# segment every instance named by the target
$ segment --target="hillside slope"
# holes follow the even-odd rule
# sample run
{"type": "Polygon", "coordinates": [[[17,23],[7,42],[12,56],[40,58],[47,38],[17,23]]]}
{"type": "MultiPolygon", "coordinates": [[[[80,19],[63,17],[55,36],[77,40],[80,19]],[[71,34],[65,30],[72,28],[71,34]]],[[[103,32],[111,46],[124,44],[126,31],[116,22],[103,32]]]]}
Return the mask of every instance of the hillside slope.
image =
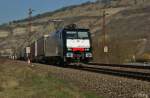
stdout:
{"type": "Polygon", "coordinates": [[[77,6],[73,6],[64,8],[57,11],[45,13],[37,16],[33,17],[32,26],[32,32],[30,35],[28,32],[28,21],[27,19],[16,21],[10,22],[9,25],[4,25],[0,26],[0,43],[1,51],[0,53],[3,54],[8,52],[12,52],[13,53],[18,51],[22,48],[28,45],[27,39],[28,40],[30,40],[30,44],[31,43],[43,35],[54,31],[55,29],[53,28],[57,25],[53,25],[55,24],[49,22],[49,20],[56,19],[62,19],[65,21],[59,26],[63,27],[62,26],[72,23],[79,25],[79,27],[89,28],[91,31],[93,38],[94,57],[94,61],[98,62],[97,61],[105,63],[106,61],[105,57],[106,58],[108,58],[109,63],[123,63],[131,61],[135,55],[138,59],[140,57],[145,58],[145,54],[146,56],[146,60],[149,54],[149,39],[148,35],[149,27],[149,8],[150,10],[149,0],[136,0],[137,2],[138,3],[132,2],[135,0],[112,0],[110,4],[104,3],[97,1],[95,3],[89,2],[77,6]],[[103,34],[101,29],[102,25],[102,18],[101,20],[102,13],[104,9],[105,7],[105,11],[109,14],[106,18],[108,37],[108,41],[107,43],[109,47],[109,53],[105,55],[103,52],[103,34]]]}
{"type": "MultiPolygon", "coordinates": [[[[108,61],[109,59],[111,63],[119,63],[132,61],[134,58],[137,59],[150,59],[149,57],[150,53],[150,37],[149,33],[150,29],[149,27],[150,23],[149,24],[150,15],[149,10],[150,12],[150,6],[147,6],[143,7],[138,7],[126,9],[120,12],[113,16],[113,17],[107,26],[108,37],[107,44],[109,47],[109,52],[110,53],[106,54],[108,57],[108,61]]],[[[97,59],[103,60],[99,62],[105,62],[104,57],[105,57],[105,53],[104,55],[103,50],[102,45],[99,45],[99,48],[98,48],[98,44],[93,46],[97,46],[97,48],[94,49],[100,49],[99,50],[100,52],[99,54],[95,53],[96,57],[100,57],[97,59]],[[99,56],[97,55],[101,55],[102,56],[99,56]]],[[[103,35],[102,33],[100,34],[95,35],[100,37],[95,37],[94,44],[97,44],[98,40],[97,42],[97,39],[101,39],[99,42],[99,43],[103,44],[103,35]]],[[[97,51],[99,51],[98,50],[94,50],[97,51]]]]}
{"type": "MultiPolygon", "coordinates": [[[[100,19],[102,15],[102,9],[104,6],[100,3],[86,3],[78,6],[68,7],[64,9],[63,7],[61,10],[60,10],[48,13],[42,14],[40,16],[36,16],[32,18],[32,33],[30,34],[28,32],[28,20],[22,20],[10,22],[9,24],[4,25],[0,26],[0,39],[2,39],[1,44],[0,42],[1,49],[8,49],[13,48],[13,52],[15,49],[16,51],[20,50],[20,47],[24,47],[27,45],[27,41],[29,38],[30,35],[30,40],[31,43],[40,37],[44,34],[47,34],[54,31],[54,29],[55,25],[53,23],[49,22],[49,20],[56,19],[63,19],[64,21],[65,22],[61,25],[63,26],[68,24],[75,23],[79,25],[79,27],[90,28],[91,28],[91,32],[94,32],[100,29],[94,26],[94,23],[100,19]]],[[[119,7],[117,8],[113,8],[111,9],[107,8],[107,11],[111,14],[113,14],[118,12],[123,9],[121,8],[123,7],[119,7]]],[[[95,25],[99,25],[100,24],[95,24],[95,25]]],[[[2,52],[3,54],[3,51],[2,52]]]]}

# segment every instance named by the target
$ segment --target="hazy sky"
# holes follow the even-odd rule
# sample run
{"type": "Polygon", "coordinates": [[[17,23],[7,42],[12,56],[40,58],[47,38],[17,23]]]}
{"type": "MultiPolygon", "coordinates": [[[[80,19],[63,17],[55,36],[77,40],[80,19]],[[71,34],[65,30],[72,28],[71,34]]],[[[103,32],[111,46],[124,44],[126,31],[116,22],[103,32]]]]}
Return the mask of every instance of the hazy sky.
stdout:
{"type": "Polygon", "coordinates": [[[31,8],[35,10],[36,11],[32,14],[35,15],[41,13],[55,10],[65,6],[71,5],[78,4],[88,1],[96,1],[94,0],[0,0],[0,24],[5,23],[9,21],[15,20],[22,19],[26,17],[27,17],[28,13],[28,9],[31,8]]]}

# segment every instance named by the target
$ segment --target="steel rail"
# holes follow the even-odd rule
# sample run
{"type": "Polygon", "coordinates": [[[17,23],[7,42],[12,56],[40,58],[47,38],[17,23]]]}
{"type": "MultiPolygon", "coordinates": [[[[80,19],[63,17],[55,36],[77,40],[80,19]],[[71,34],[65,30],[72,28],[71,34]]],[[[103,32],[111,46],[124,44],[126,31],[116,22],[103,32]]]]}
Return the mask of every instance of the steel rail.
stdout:
{"type": "Polygon", "coordinates": [[[143,69],[150,69],[150,66],[142,65],[143,64],[139,65],[134,64],[136,65],[126,64],[111,64],[97,63],[88,63],[88,65],[92,65],[105,66],[117,67],[130,68],[143,69]]]}

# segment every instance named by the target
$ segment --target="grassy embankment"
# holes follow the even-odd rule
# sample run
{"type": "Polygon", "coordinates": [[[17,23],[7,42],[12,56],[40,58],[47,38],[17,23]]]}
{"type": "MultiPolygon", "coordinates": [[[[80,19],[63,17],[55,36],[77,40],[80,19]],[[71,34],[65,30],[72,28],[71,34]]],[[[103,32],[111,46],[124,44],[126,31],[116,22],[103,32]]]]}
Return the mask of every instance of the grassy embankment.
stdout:
{"type": "Polygon", "coordinates": [[[85,91],[82,90],[78,87],[64,80],[58,79],[60,78],[55,77],[50,73],[50,69],[47,69],[47,71],[39,69],[43,67],[43,66],[38,67],[37,69],[31,68],[25,64],[19,63],[18,65],[18,62],[12,63],[8,63],[8,60],[7,63],[3,61],[4,62],[0,62],[0,98],[102,98],[100,97],[99,97],[95,94],[93,92],[85,91]]]}

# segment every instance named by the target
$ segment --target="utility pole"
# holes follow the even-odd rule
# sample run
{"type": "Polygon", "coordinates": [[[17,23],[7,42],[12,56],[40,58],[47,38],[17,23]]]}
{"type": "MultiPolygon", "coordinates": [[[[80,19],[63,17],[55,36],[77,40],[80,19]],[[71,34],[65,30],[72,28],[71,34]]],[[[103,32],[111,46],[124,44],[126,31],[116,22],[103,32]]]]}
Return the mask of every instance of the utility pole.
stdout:
{"type": "Polygon", "coordinates": [[[32,14],[34,10],[33,11],[30,7],[29,9],[29,13],[28,11],[29,19],[29,25],[28,23],[29,29],[29,36],[32,32],[32,14]]]}
{"type": "MultiPolygon", "coordinates": [[[[27,45],[31,45],[30,44],[30,36],[32,32],[32,14],[34,10],[33,11],[30,7],[29,9],[28,12],[29,10],[28,15],[29,15],[28,20],[29,20],[28,27],[28,40],[27,38],[28,42],[27,45]]],[[[29,64],[30,62],[30,47],[28,46],[26,47],[27,61],[29,64]]]]}
{"type": "Polygon", "coordinates": [[[105,60],[105,63],[109,63],[108,58],[108,54],[109,50],[108,49],[108,45],[107,40],[108,42],[108,37],[106,29],[106,15],[108,15],[104,9],[102,17],[102,29],[104,37],[103,44],[104,54],[105,58],[104,56],[105,60]]]}

